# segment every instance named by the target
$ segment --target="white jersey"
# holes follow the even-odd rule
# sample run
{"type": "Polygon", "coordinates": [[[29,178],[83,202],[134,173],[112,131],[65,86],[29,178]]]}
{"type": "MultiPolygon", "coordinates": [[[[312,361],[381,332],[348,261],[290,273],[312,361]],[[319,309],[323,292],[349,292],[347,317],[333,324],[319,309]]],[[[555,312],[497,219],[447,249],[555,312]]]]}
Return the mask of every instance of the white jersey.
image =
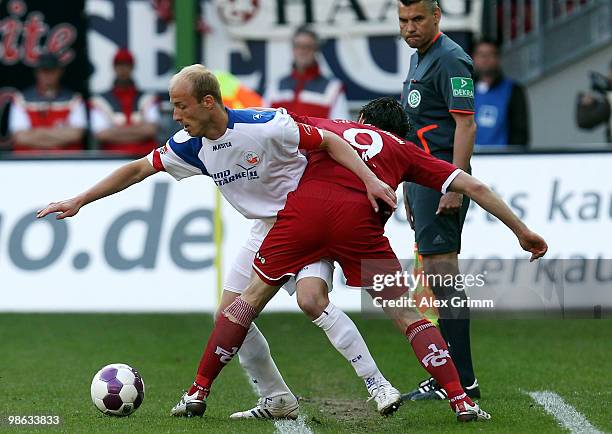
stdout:
{"type": "Polygon", "coordinates": [[[149,154],[148,159],[156,169],[166,171],[178,180],[195,175],[206,175],[211,177],[227,201],[246,218],[253,219],[275,218],[278,211],[284,208],[288,193],[296,189],[307,163],[306,158],[298,149],[300,143],[301,131],[297,123],[283,110],[273,111],[236,110],[227,109],[229,118],[226,132],[217,140],[192,137],[183,130],[176,133],[165,145],[149,154]]]}

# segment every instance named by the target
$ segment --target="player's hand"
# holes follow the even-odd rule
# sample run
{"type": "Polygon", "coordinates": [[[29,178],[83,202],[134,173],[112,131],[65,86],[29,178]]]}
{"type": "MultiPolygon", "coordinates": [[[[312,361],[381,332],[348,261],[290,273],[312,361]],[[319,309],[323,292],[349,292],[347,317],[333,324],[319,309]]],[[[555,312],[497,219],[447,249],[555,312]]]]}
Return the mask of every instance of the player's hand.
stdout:
{"type": "Polygon", "coordinates": [[[56,217],[57,220],[62,219],[76,215],[82,206],[81,201],[77,198],[72,198],[64,201],[51,203],[44,208],[37,211],[36,218],[42,218],[49,214],[54,213],[59,213],[56,217]]]}
{"type": "Polygon", "coordinates": [[[415,227],[414,222],[414,216],[413,216],[409,201],[407,197],[405,197],[404,204],[406,216],[408,222],[412,230],[413,228],[413,231],[415,227]]]}
{"type": "Polygon", "coordinates": [[[527,230],[526,232],[518,236],[521,247],[526,251],[532,253],[530,260],[530,263],[537,259],[545,255],[548,249],[547,243],[545,241],[541,236],[534,232],[527,230]]]}
{"type": "Polygon", "coordinates": [[[375,212],[379,212],[379,208],[377,202],[377,198],[388,204],[394,211],[397,207],[397,198],[394,190],[385,183],[374,176],[373,178],[366,183],[367,195],[373,207],[375,212]]]}
{"type": "Polygon", "coordinates": [[[453,214],[459,212],[462,205],[463,199],[463,195],[458,193],[452,192],[448,192],[441,197],[438,208],[435,215],[444,214],[453,214]]]}

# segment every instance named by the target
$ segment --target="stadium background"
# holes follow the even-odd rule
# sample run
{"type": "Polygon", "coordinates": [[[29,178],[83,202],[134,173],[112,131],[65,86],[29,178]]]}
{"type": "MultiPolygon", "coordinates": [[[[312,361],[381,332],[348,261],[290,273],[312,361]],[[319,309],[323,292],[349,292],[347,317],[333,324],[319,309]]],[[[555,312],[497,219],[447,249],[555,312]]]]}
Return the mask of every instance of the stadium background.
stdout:
{"type": "MultiPolygon", "coordinates": [[[[77,159],[25,159],[3,154],[0,160],[0,181],[4,187],[0,207],[0,314],[7,344],[18,341],[11,327],[18,329],[31,321],[39,328],[54,323],[53,317],[13,315],[9,312],[213,312],[219,291],[215,255],[221,251],[225,270],[231,264],[232,254],[248,233],[248,224],[226,204],[222,206],[223,242],[216,246],[214,237],[215,193],[213,185],[200,178],[176,182],[162,174],[113,198],[89,205],[72,221],[34,220],[34,211],[50,201],[76,194],[123,162],[92,151],[77,159]]],[[[586,132],[574,126],[575,93],[589,87],[588,71],[606,71],[612,55],[612,6],[608,0],[586,2],[577,14],[542,26],[525,35],[522,26],[504,47],[505,68],[525,80],[531,109],[532,151],[523,154],[483,149],[473,158],[474,174],[493,186],[526,222],[549,240],[551,258],[612,259],[611,144],[602,143],[603,129],[586,132]],[[578,46],[566,41],[567,35],[586,33],[578,46]],[[549,46],[566,47],[550,55],[549,46]]],[[[363,102],[381,95],[398,95],[407,71],[410,49],[397,36],[395,1],[307,1],[262,0],[244,3],[258,6],[237,18],[231,14],[234,1],[212,0],[192,3],[202,16],[191,40],[195,59],[214,69],[230,71],[257,91],[289,70],[291,30],[308,19],[324,38],[323,67],[344,81],[351,108],[355,111],[363,102]]],[[[148,0],[87,0],[66,2],[60,11],[46,2],[26,1],[28,13],[41,10],[50,27],[62,22],[72,23],[78,34],[72,47],[76,60],[68,67],[71,83],[86,94],[100,91],[110,86],[112,58],[118,47],[128,47],[136,56],[135,78],[143,89],[157,92],[165,102],[168,82],[180,61],[177,57],[176,23],[161,20],[148,0]]],[[[524,258],[512,234],[478,208],[471,209],[464,234],[463,258],[524,258]]],[[[442,29],[469,49],[473,35],[496,32],[492,17],[498,3],[508,13],[503,1],[445,0],[442,29]]],[[[560,334],[533,338],[571,347],[582,340],[580,328],[591,334],[603,360],[610,348],[610,325],[580,325],[563,341],[565,326],[555,322],[560,334]]],[[[412,232],[398,211],[386,230],[400,257],[412,257],[412,232]]],[[[5,97],[11,86],[21,87],[29,71],[22,60],[11,63],[2,58],[0,86],[5,97]]],[[[348,311],[359,311],[360,297],[344,288],[338,275],[332,301],[348,311]]],[[[268,310],[297,311],[296,302],[281,291],[268,310]]],[[[612,304],[610,298],[594,299],[576,299],[609,314],[612,304]]],[[[609,373],[603,384],[590,377],[586,383],[597,385],[609,403],[609,373]]],[[[139,331],[137,318],[125,315],[116,323],[139,331]]],[[[170,135],[176,128],[168,112],[160,135],[170,135]]],[[[489,341],[505,338],[494,326],[476,326],[491,331],[489,341]]],[[[0,1],[0,19],[11,15],[8,1],[0,1]]],[[[114,360],[96,359],[88,369],[92,372],[114,360]]],[[[4,362],[22,363],[19,350],[4,362]]],[[[598,425],[611,430],[603,412],[598,425]]],[[[294,329],[306,336],[306,320],[294,329]]],[[[533,4],[552,5],[555,0],[533,0],[533,4]]],[[[589,266],[585,280],[593,280],[594,268],[589,266]]],[[[602,283],[609,295],[610,279],[602,283]]],[[[195,359],[185,366],[190,374],[195,359]]],[[[201,341],[194,338],[196,353],[201,341]]],[[[368,331],[367,321],[358,325],[368,331]]],[[[155,321],[142,316],[143,323],[155,321]]]]}
{"type": "MultiPolygon", "coordinates": [[[[7,192],[10,199],[0,207],[0,265],[6,289],[0,310],[24,310],[213,311],[219,286],[214,259],[217,250],[221,251],[225,268],[231,263],[233,249],[245,238],[249,225],[228,205],[223,206],[223,243],[215,246],[214,231],[215,192],[211,184],[201,179],[176,182],[164,174],[115,198],[88,206],[76,219],[64,222],[35,222],[31,212],[47,202],[78,193],[120,163],[90,151],[85,160],[16,160],[6,153],[0,163],[3,184],[20,186],[7,192]],[[60,278],[67,283],[60,288],[40,294],[35,281],[60,278]],[[91,298],[90,293],[106,292],[106,302],[91,298]],[[124,300],[115,306],[114,297],[124,300]]],[[[322,65],[345,83],[350,106],[354,111],[370,99],[382,95],[398,95],[412,52],[398,36],[394,1],[340,2],[310,2],[270,1],[248,2],[241,16],[233,2],[218,1],[186,2],[202,14],[197,25],[191,16],[178,27],[192,25],[194,34],[187,33],[188,44],[176,44],[175,31],[180,14],[170,23],[160,19],[151,1],[72,0],[63,14],[43,2],[27,2],[27,11],[19,18],[25,21],[39,9],[48,20],[51,34],[63,20],[72,24],[78,33],[71,48],[75,60],[67,69],[67,81],[84,91],[100,92],[112,85],[112,57],[119,47],[128,47],[136,56],[135,80],[141,88],[158,93],[166,112],[160,134],[165,139],[177,129],[169,110],[166,84],[185,54],[213,68],[232,72],[246,84],[260,91],[289,70],[291,32],[298,24],[309,20],[324,38],[322,65]]],[[[601,33],[593,33],[591,45],[575,51],[572,63],[567,52],[554,62],[546,58],[532,61],[527,90],[529,96],[533,142],[529,154],[482,151],[473,158],[474,173],[494,187],[524,219],[551,241],[550,257],[610,258],[612,253],[606,238],[597,235],[610,232],[612,219],[609,168],[612,159],[600,128],[587,134],[573,124],[575,92],[588,87],[588,70],[605,71],[612,54],[610,27],[600,26],[601,33]]],[[[463,257],[510,259],[521,255],[512,235],[474,206],[465,229],[463,257]]],[[[498,33],[491,21],[492,3],[456,0],[441,2],[445,12],[442,28],[469,49],[473,38],[484,33],[498,33]]],[[[411,258],[414,239],[400,211],[386,229],[400,257],[411,258]]],[[[18,63],[2,65],[3,88],[24,86],[31,73],[25,57],[18,63]]],[[[509,41],[506,48],[510,59],[522,48],[550,44],[543,33],[509,41]]],[[[609,3],[595,1],[588,3],[574,20],[597,17],[598,22],[610,18],[609,3]]],[[[339,275],[333,301],[346,309],[359,310],[359,299],[343,288],[339,275]]],[[[296,310],[296,303],[282,292],[270,309],[296,310]]],[[[1,3],[0,12],[10,17],[10,2],[1,3]]],[[[524,67],[512,61],[505,66],[512,72],[524,67]]]]}

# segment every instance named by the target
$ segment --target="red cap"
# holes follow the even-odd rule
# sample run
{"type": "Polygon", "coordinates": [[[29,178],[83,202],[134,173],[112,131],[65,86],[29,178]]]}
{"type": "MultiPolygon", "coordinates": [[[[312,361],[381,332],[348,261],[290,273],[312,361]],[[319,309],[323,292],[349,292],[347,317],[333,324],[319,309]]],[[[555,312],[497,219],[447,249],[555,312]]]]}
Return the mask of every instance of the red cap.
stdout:
{"type": "Polygon", "coordinates": [[[121,63],[126,63],[132,65],[134,64],[134,58],[131,52],[126,48],[120,48],[116,53],[113,60],[113,64],[115,65],[121,63]]]}

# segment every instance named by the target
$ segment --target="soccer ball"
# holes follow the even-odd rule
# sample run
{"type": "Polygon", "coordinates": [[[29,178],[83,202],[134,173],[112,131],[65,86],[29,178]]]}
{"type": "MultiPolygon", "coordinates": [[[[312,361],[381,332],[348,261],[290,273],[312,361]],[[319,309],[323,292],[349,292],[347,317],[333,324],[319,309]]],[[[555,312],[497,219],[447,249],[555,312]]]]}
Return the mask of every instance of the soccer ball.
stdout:
{"type": "Polygon", "coordinates": [[[133,413],[143,402],[145,391],[145,387],[144,382],[137,370],[125,364],[116,363],[108,365],[104,367],[94,376],[91,386],[91,397],[94,404],[101,412],[108,415],[121,416],[127,416],[133,413]]]}

